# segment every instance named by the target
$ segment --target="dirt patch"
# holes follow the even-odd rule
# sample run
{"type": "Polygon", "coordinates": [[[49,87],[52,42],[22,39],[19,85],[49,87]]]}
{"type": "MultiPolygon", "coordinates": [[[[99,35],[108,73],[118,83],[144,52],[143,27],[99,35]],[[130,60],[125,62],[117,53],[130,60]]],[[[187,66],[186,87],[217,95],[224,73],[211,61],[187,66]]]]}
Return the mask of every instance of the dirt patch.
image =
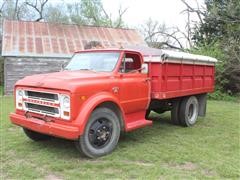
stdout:
{"type": "Polygon", "coordinates": [[[53,174],[50,174],[46,176],[45,179],[46,180],[62,180],[64,179],[53,174]]]}
{"type": "Polygon", "coordinates": [[[17,127],[10,127],[9,126],[8,131],[16,132],[18,129],[17,127]]]}
{"type": "MultiPolygon", "coordinates": [[[[136,165],[143,166],[155,166],[153,165],[155,164],[144,161],[139,160],[139,161],[124,160],[122,161],[121,162],[121,163],[126,164],[136,165]]],[[[87,159],[80,159],[79,162],[91,163],[98,164],[102,164],[108,162],[100,159],[92,159],[94,160],[90,159],[91,160],[87,159]]]]}
{"type": "Polygon", "coordinates": [[[102,164],[106,162],[106,161],[99,159],[89,159],[84,157],[83,159],[82,157],[77,160],[79,163],[84,163],[82,162],[86,163],[97,164],[102,164]]]}
{"type": "Polygon", "coordinates": [[[122,173],[122,170],[110,168],[108,168],[104,170],[103,173],[108,174],[117,174],[122,173]]]}
{"type": "Polygon", "coordinates": [[[178,166],[180,169],[187,170],[196,170],[198,167],[198,165],[191,162],[187,162],[187,163],[182,164],[178,166]]]}
{"type": "Polygon", "coordinates": [[[155,164],[143,161],[124,161],[124,163],[128,164],[132,164],[142,166],[152,166],[155,164]]]}
{"type": "Polygon", "coordinates": [[[187,162],[183,164],[171,164],[167,166],[182,170],[186,170],[190,171],[198,169],[198,165],[191,162],[187,162]]]}
{"type": "Polygon", "coordinates": [[[206,176],[211,176],[209,177],[213,176],[217,176],[217,173],[213,171],[206,169],[204,171],[203,169],[203,174],[206,176]]]}
{"type": "Polygon", "coordinates": [[[8,179],[6,174],[3,174],[1,171],[0,174],[0,179],[4,180],[2,179],[8,179]]]}

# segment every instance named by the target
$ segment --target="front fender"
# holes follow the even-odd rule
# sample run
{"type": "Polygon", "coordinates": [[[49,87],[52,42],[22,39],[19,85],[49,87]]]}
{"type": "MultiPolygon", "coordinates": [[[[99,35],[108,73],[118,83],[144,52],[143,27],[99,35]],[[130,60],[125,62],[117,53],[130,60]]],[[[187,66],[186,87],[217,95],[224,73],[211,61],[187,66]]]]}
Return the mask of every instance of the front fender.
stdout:
{"type": "Polygon", "coordinates": [[[124,115],[122,107],[121,107],[119,102],[118,99],[111,94],[107,92],[102,92],[97,94],[96,94],[87,99],[82,105],[78,115],[74,123],[75,124],[79,127],[79,135],[82,135],[84,131],[85,127],[92,112],[99,104],[106,102],[112,102],[116,104],[117,104],[120,109],[122,113],[124,119],[124,115]]]}

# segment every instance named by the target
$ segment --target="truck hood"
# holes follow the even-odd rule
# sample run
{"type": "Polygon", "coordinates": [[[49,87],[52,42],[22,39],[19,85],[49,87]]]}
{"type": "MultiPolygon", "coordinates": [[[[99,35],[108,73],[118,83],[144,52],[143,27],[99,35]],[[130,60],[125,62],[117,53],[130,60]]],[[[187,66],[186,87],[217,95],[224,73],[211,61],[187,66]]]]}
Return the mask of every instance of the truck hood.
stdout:
{"type": "Polygon", "coordinates": [[[100,81],[101,79],[105,79],[111,77],[110,73],[96,72],[88,71],[82,70],[84,71],[64,71],[52,73],[45,74],[41,74],[29,76],[27,76],[19,81],[14,85],[19,86],[24,86],[31,87],[44,88],[53,89],[66,90],[72,92],[74,92],[77,86],[89,84],[90,81],[96,80],[100,81]]]}

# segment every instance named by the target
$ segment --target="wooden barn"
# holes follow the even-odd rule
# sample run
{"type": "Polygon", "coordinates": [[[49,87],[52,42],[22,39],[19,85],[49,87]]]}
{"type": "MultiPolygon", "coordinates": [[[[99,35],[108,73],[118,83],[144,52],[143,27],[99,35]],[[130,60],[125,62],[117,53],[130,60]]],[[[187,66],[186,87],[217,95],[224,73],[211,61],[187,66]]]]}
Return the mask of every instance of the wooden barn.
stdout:
{"type": "Polygon", "coordinates": [[[57,24],[42,22],[34,22],[20,21],[4,20],[3,24],[2,43],[2,55],[4,59],[4,93],[7,95],[12,94],[14,85],[16,81],[26,76],[39,73],[45,73],[57,71],[61,70],[61,65],[69,60],[75,51],[82,50],[86,44],[92,41],[98,41],[105,47],[117,47],[133,45],[146,45],[143,39],[136,30],[130,29],[118,29],[102,27],[85,26],[62,24],[57,24]]]}

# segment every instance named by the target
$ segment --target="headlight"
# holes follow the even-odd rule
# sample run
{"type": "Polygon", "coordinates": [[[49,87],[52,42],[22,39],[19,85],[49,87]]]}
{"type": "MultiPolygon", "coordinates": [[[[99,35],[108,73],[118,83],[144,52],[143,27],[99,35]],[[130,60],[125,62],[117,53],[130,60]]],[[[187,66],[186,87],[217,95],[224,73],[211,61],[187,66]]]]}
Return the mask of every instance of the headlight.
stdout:
{"type": "Polygon", "coordinates": [[[68,120],[70,119],[70,104],[71,104],[70,100],[70,96],[63,94],[61,94],[60,97],[60,104],[61,114],[61,118],[68,120]]]}
{"type": "Polygon", "coordinates": [[[17,89],[16,92],[16,107],[17,109],[21,109],[22,111],[23,107],[23,101],[24,91],[20,89],[17,89]]]}
{"type": "Polygon", "coordinates": [[[69,108],[70,106],[70,101],[69,97],[64,97],[63,100],[63,104],[64,108],[69,108]]]}
{"type": "Polygon", "coordinates": [[[23,90],[17,90],[18,97],[19,96],[23,96],[23,90]]]}

